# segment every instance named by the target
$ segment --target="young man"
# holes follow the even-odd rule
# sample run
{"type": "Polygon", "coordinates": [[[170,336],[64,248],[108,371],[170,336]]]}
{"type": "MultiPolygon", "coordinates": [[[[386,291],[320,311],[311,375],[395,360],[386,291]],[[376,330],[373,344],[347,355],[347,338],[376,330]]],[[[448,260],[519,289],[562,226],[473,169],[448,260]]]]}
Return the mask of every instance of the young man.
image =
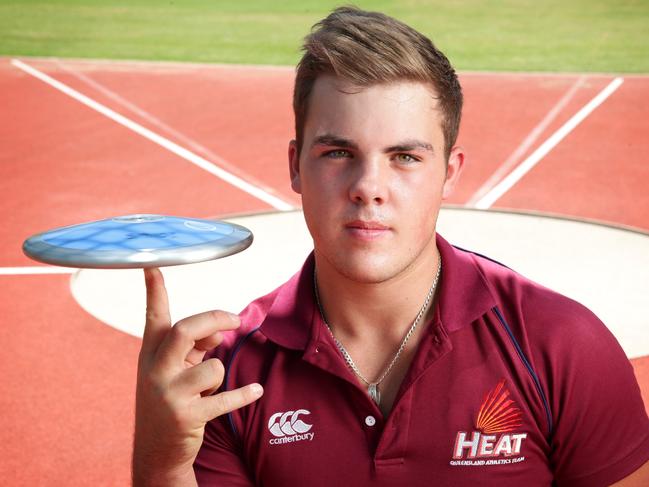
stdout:
{"type": "Polygon", "coordinates": [[[139,366],[134,467],[135,485],[312,486],[347,485],[544,485],[649,485],[649,425],[631,367],[615,339],[588,310],[483,257],[455,249],[434,232],[441,201],[454,189],[464,161],[462,149],[455,146],[462,103],[460,85],[447,59],[426,38],[393,18],[343,7],[324,19],[306,40],[305,53],[298,67],[295,90],[296,138],[288,147],[292,188],[302,196],[304,214],[314,242],[314,252],[294,279],[252,304],[238,317],[222,312],[200,314],[170,326],[166,294],[159,271],[147,271],[147,321],[139,366]]]}

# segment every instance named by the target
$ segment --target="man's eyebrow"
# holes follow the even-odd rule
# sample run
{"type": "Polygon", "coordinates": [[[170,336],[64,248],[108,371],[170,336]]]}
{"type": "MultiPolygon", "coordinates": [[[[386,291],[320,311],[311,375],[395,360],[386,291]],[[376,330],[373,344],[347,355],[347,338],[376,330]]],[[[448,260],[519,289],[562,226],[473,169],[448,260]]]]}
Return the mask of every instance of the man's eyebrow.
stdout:
{"type": "Polygon", "coordinates": [[[412,139],[403,141],[398,144],[385,148],[384,151],[386,153],[399,152],[406,152],[416,150],[422,150],[430,152],[434,154],[434,150],[433,146],[429,143],[422,141],[412,139]]]}
{"type": "Polygon", "coordinates": [[[331,146],[349,148],[354,149],[358,148],[357,144],[346,138],[332,134],[325,134],[317,137],[313,140],[312,147],[319,145],[331,146]]]}
{"type": "MultiPolygon", "coordinates": [[[[434,148],[430,143],[414,139],[409,139],[388,147],[383,150],[384,153],[405,152],[416,150],[422,150],[434,153],[434,148]]],[[[313,140],[312,147],[319,145],[354,149],[358,149],[358,145],[349,139],[333,134],[324,134],[317,137],[313,140]]]]}

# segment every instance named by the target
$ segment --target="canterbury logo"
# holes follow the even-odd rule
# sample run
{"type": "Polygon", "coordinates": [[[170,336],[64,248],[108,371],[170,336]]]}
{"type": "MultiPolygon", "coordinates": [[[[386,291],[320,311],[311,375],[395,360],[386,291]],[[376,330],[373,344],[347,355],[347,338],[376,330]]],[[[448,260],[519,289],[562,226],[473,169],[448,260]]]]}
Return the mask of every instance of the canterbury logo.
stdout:
{"type": "Polygon", "coordinates": [[[268,442],[271,444],[281,444],[307,440],[312,441],[314,436],[314,432],[309,432],[313,425],[305,423],[299,416],[311,415],[310,411],[303,409],[292,411],[273,413],[268,422],[268,429],[275,437],[268,442]]]}
{"type": "Polygon", "coordinates": [[[298,411],[279,412],[272,415],[269,420],[268,424],[268,428],[273,435],[277,437],[282,437],[288,435],[294,435],[300,433],[306,433],[312,428],[312,424],[307,424],[298,417],[301,415],[309,415],[310,411],[303,409],[296,410],[298,411]]]}

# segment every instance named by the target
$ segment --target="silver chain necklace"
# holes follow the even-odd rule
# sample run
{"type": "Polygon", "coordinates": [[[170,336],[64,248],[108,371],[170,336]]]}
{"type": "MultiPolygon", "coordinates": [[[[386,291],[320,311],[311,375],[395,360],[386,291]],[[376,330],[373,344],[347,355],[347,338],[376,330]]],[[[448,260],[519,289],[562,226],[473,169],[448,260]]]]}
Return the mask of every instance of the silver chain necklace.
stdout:
{"type": "Polygon", "coordinates": [[[399,348],[390,363],[381,375],[375,382],[371,382],[362,375],[352,358],[343,345],[335,336],[331,327],[327,321],[320,300],[317,283],[316,272],[314,268],[314,291],[317,305],[322,319],[327,327],[339,350],[343,356],[347,364],[351,369],[367,386],[370,397],[379,406],[381,397],[378,387],[381,382],[386,378],[399,358],[409,340],[422,318],[434,294],[441,271],[441,257],[438,256],[438,265],[436,275],[426,297],[424,302],[415,319],[404,337],[399,348]]]}

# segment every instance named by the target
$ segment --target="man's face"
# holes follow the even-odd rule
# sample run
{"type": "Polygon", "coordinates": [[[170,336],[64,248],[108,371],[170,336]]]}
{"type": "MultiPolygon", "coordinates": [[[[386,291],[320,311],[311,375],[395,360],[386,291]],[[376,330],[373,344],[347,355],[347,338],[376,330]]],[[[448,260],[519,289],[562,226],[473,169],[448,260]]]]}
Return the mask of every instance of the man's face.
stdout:
{"type": "Polygon", "coordinates": [[[301,194],[305,219],[313,239],[318,268],[333,271],[357,282],[382,282],[427,265],[432,266],[435,260],[435,226],[442,199],[450,194],[459,174],[463,161],[463,153],[457,148],[452,150],[447,169],[444,158],[444,138],[441,126],[441,116],[432,89],[422,83],[402,82],[359,88],[328,75],[317,78],[311,95],[302,148],[299,158],[294,140],[288,147],[293,190],[301,194]]]}

